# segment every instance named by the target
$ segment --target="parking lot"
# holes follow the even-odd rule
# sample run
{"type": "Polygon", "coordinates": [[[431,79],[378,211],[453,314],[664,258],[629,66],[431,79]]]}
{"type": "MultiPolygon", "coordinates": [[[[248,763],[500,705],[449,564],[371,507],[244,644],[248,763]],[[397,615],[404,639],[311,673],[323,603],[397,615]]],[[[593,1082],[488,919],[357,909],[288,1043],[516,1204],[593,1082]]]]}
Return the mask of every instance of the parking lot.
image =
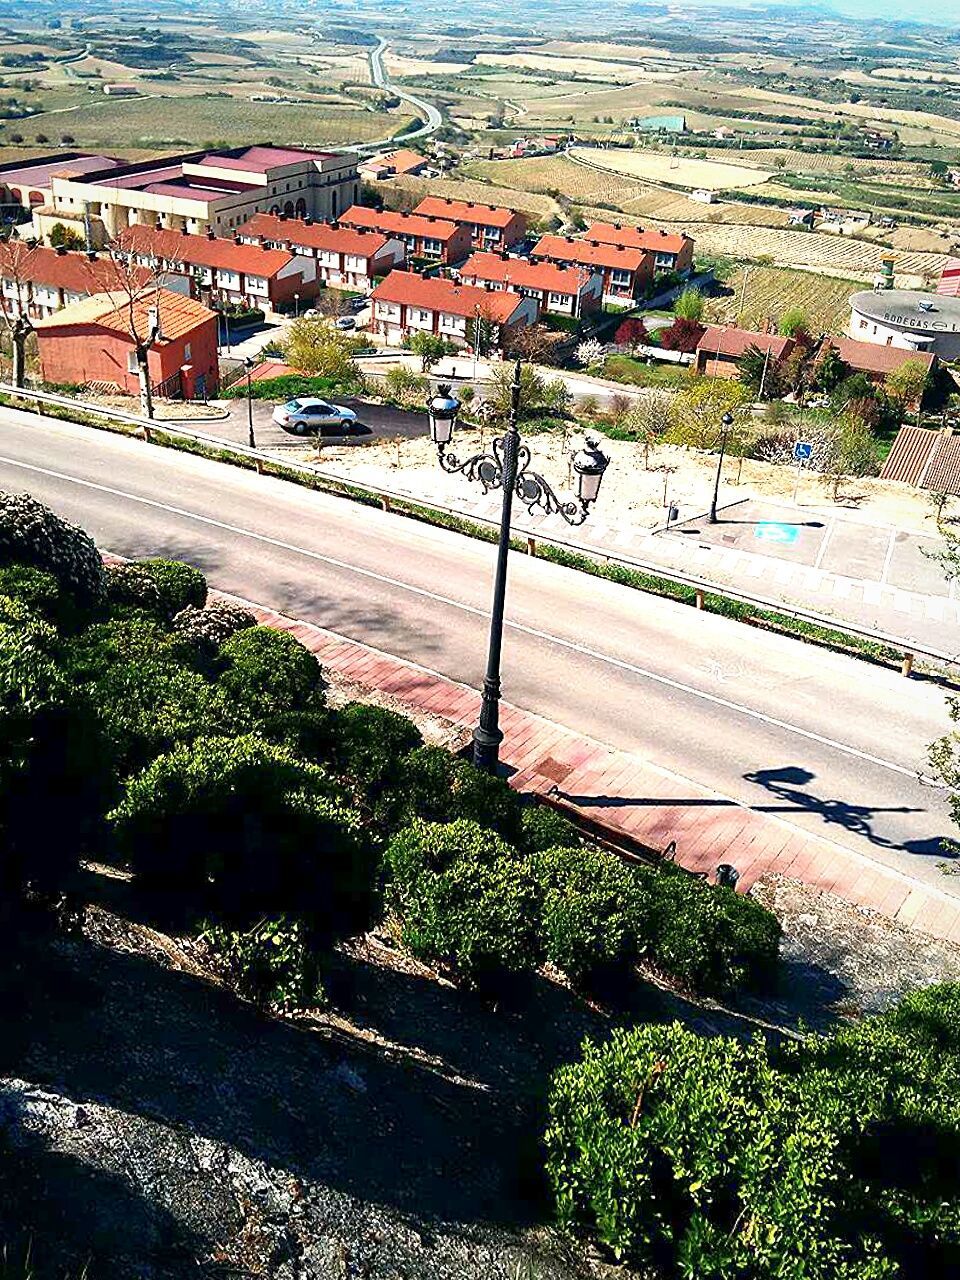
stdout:
{"type": "MultiPolygon", "coordinates": [[[[426,413],[413,413],[347,396],[330,397],[332,402],[351,408],[358,414],[358,421],[351,434],[323,437],[326,442],[337,445],[364,445],[379,439],[394,439],[399,436],[408,439],[426,435],[430,432],[426,413]]],[[[252,400],[255,443],[259,448],[301,450],[310,439],[289,434],[272,421],[272,414],[277,403],[273,401],[252,400]]],[[[245,445],[248,441],[248,412],[246,399],[229,401],[229,416],[225,419],[206,421],[196,426],[199,431],[245,445]]]]}

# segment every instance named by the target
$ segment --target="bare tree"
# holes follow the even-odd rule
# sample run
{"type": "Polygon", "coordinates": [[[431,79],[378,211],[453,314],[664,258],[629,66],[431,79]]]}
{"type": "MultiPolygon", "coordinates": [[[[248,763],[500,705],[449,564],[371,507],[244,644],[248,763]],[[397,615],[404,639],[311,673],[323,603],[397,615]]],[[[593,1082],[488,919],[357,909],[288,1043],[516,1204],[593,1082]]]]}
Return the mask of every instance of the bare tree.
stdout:
{"type": "Polygon", "coordinates": [[[5,328],[10,335],[12,350],[12,380],[15,386],[21,387],[25,384],[26,368],[26,341],[35,328],[29,313],[30,293],[29,270],[33,249],[22,240],[15,238],[8,238],[0,242],[0,314],[5,328]]]}
{"type": "Polygon", "coordinates": [[[135,354],[139,383],[141,410],[144,417],[152,419],[154,415],[153,396],[149,370],[149,353],[162,334],[161,302],[163,281],[171,264],[163,269],[156,265],[149,269],[136,262],[136,237],[128,237],[109,246],[107,260],[89,263],[92,282],[102,284],[100,290],[117,299],[117,311],[122,311],[135,354]]]}
{"type": "Polygon", "coordinates": [[[644,470],[649,470],[649,449],[668,432],[673,424],[673,408],[671,396],[667,393],[654,389],[644,389],[633,400],[631,406],[620,422],[621,428],[630,432],[643,446],[644,470]]]}

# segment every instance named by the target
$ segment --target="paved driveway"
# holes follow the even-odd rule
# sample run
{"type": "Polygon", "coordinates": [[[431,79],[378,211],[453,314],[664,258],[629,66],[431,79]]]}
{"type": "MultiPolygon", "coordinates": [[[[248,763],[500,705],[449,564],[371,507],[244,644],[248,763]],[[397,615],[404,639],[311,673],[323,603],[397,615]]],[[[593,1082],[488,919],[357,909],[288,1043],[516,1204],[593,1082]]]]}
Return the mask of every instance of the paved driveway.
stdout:
{"type": "MultiPolygon", "coordinates": [[[[334,398],[336,403],[353,408],[360,418],[351,436],[324,437],[325,441],[339,446],[345,444],[364,445],[383,438],[392,439],[399,436],[407,439],[429,434],[429,426],[426,414],[408,412],[346,396],[334,398]]],[[[258,447],[301,449],[311,438],[291,436],[273,423],[271,416],[275,407],[275,401],[254,400],[252,404],[255,440],[258,447]]],[[[246,399],[228,401],[229,417],[224,420],[191,424],[198,430],[237,443],[248,443],[248,420],[246,399]]]]}

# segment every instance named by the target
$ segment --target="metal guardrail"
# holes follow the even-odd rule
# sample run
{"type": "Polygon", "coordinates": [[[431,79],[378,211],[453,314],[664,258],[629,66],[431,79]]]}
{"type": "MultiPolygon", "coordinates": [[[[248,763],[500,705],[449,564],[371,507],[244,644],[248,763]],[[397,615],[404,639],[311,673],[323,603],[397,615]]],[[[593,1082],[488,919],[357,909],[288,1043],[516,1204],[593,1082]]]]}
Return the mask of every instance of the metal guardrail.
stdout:
{"type": "MultiPolygon", "coordinates": [[[[333,490],[359,492],[377,500],[384,510],[390,510],[391,503],[417,507],[496,529],[499,521],[477,514],[465,512],[439,501],[345,477],[313,464],[279,458],[270,453],[183,426],[174,421],[148,419],[110,407],[0,382],[0,394],[35,402],[41,410],[44,404],[116,420],[138,427],[149,443],[154,433],[181,437],[223,452],[252,460],[258,473],[263,473],[265,466],[278,467],[308,475],[333,490]]],[[[903,676],[910,676],[916,656],[948,666],[957,666],[960,657],[879,631],[865,628],[765,597],[753,595],[695,575],[684,574],[649,561],[576,542],[559,535],[541,532],[538,528],[516,524],[513,531],[526,538],[528,554],[535,555],[538,542],[599,561],[639,571],[693,591],[695,608],[704,609],[706,595],[714,595],[830,630],[883,645],[903,655],[901,669],[903,676]]]]}

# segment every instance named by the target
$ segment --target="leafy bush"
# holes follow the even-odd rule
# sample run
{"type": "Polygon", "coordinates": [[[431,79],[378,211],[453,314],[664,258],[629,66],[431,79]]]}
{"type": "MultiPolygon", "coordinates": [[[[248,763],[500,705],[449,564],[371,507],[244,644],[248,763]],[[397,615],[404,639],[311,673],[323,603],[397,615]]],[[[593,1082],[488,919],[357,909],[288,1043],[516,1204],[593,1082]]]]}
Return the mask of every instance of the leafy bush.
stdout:
{"type": "Polygon", "coordinates": [[[663,866],[649,876],[651,948],[652,956],[666,971],[697,990],[721,992],[744,986],[760,987],[769,984],[777,971],[781,930],[776,917],[753,898],[727,888],[709,885],[679,869],[663,866]]]}
{"type": "Polygon", "coordinates": [[[869,1280],[955,1275],[960,1264],[960,1197],[956,1156],[960,1128],[960,985],[951,984],[910,995],[896,1009],[828,1036],[813,1037],[768,1051],[760,1037],[748,1044],[722,1037],[702,1038],[677,1024],[617,1030],[604,1046],[585,1045],[581,1060],[557,1071],[550,1090],[546,1167],[562,1224],[587,1230],[622,1258],[665,1277],[724,1276],[771,1280],[802,1275],[807,1280],[869,1280]]]}
{"type": "Polygon", "coordinates": [[[62,886],[64,878],[97,829],[97,821],[104,802],[106,770],[103,745],[94,711],[87,699],[58,668],[48,650],[50,631],[46,624],[30,625],[21,619],[13,624],[0,622],[0,903],[30,883],[47,892],[62,886]]]}
{"type": "Polygon", "coordinates": [[[266,720],[294,709],[323,702],[324,684],[320,667],[315,655],[290,633],[263,626],[253,626],[236,632],[223,645],[220,652],[225,665],[219,684],[225,695],[260,718],[266,720]]]}
{"type": "Polygon", "coordinates": [[[0,595],[22,603],[32,613],[42,618],[54,626],[71,629],[81,623],[82,615],[71,597],[63,591],[54,575],[44,570],[21,564],[0,565],[0,595]]]}
{"type": "Polygon", "coordinates": [[[123,800],[110,815],[119,849],[145,887],[197,912],[244,926],[265,916],[288,914],[307,921],[315,934],[330,935],[352,931],[367,919],[374,876],[368,852],[360,837],[358,816],[337,801],[335,785],[320,767],[304,762],[285,749],[250,735],[236,738],[202,738],[163,755],[127,783],[123,800]]]}
{"type": "Polygon", "coordinates": [[[585,984],[610,971],[626,969],[635,962],[646,938],[647,895],[645,886],[650,877],[629,867],[616,857],[593,848],[566,848],[550,849],[534,856],[529,863],[540,898],[540,934],[546,958],[567,974],[575,985],[585,984]]]}
{"type": "Polygon", "coordinates": [[[411,720],[395,712],[368,704],[352,703],[342,708],[338,716],[337,753],[340,766],[352,781],[374,797],[387,787],[396,784],[401,774],[403,757],[422,744],[421,734],[411,720]]]}
{"type": "Polygon", "coordinates": [[[236,633],[257,626],[254,615],[242,607],[223,602],[201,607],[189,606],[178,613],[173,620],[172,629],[177,639],[176,650],[188,657],[198,659],[203,663],[210,663],[225,643],[236,633]]]}
{"type": "Polygon", "coordinates": [[[302,922],[282,916],[261,921],[246,931],[233,930],[216,923],[207,923],[199,937],[206,943],[227,978],[240,994],[260,1007],[273,1006],[286,1010],[323,1006],[326,1002],[320,975],[317,954],[309,945],[302,922]]]}
{"type": "Polygon", "coordinates": [[[465,985],[486,986],[509,973],[516,973],[537,963],[536,893],[526,868],[509,845],[474,822],[463,820],[446,824],[413,823],[392,840],[385,859],[393,875],[389,897],[401,916],[402,942],[419,958],[446,966],[465,985]]]}
{"type": "Polygon", "coordinates": [[[170,620],[188,606],[201,607],[205,604],[207,596],[207,585],[205,577],[199,570],[184,562],[160,558],[154,558],[136,562],[137,567],[147,572],[159,592],[161,609],[164,617],[170,620]]]}
{"type": "Polygon", "coordinates": [[[520,839],[521,807],[520,797],[502,780],[485,773],[441,748],[421,747],[409,753],[402,765],[399,787],[399,796],[409,816],[418,815],[432,821],[450,821],[460,818],[471,819],[493,829],[506,839],[513,841],[520,839]]]}
{"type": "Polygon", "coordinates": [[[519,846],[524,853],[536,853],[552,849],[575,848],[582,843],[575,825],[547,804],[534,804],[523,807],[521,814],[519,846]]]}
{"type": "Polygon", "coordinates": [[[123,608],[133,608],[158,617],[164,617],[165,609],[161,602],[161,594],[153,575],[140,563],[109,565],[106,570],[106,588],[107,600],[112,609],[123,608]]]}
{"type": "Polygon", "coordinates": [[[385,398],[403,408],[412,409],[425,408],[430,396],[430,383],[428,377],[414,372],[404,366],[399,365],[390,369],[384,377],[384,390],[385,398]]]}
{"type": "Polygon", "coordinates": [[[97,605],[103,600],[105,588],[105,571],[94,541],[84,531],[62,519],[41,503],[27,494],[0,493],[0,565],[22,564],[50,572],[60,587],[84,606],[97,605]]]}
{"type": "MultiPolygon", "coordinates": [[[[332,378],[293,374],[287,374],[272,378],[251,381],[250,390],[251,397],[258,400],[263,399],[282,403],[298,396],[315,396],[323,398],[331,392],[339,389],[339,383],[332,378]]],[[[247,395],[246,379],[242,379],[221,393],[225,399],[245,399],[247,395]]]]}

